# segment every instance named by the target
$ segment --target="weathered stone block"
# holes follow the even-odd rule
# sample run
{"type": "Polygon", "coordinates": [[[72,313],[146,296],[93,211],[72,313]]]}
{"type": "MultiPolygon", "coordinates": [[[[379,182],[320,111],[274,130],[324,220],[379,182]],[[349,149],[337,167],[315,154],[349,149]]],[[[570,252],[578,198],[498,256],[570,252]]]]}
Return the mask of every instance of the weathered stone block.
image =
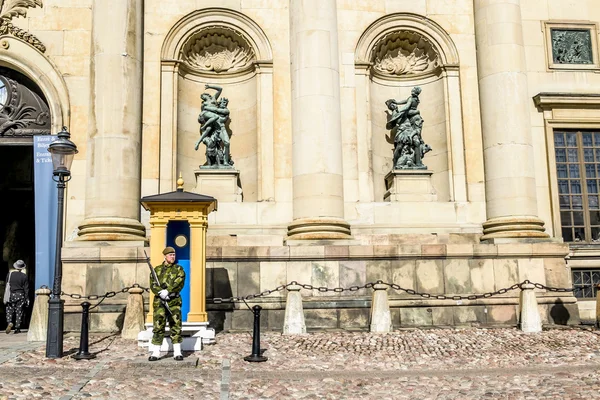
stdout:
{"type": "Polygon", "coordinates": [[[429,245],[423,245],[421,246],[422,254],[425,256],[440,256],[438,257],[446,256],[446,245],[444,244],[433,244],[429,245]]]}
{"type": "MultiPolygon", "coordinates": [[[[340,267],[340,287],[347,288],[354,286],[363,286],[367,282],[366,273],[366,266],[367,262],[363,260],[359,261],[340,261],[339,265],[340,267]]],[[[361,289],[354,292],[345,292],[345,294],[352,294],[358,296],[364,296],[371,293],[365,289],[361,289]]]]}
{"type": "Polygon", "coordinates": [[[469,259],[471,283],[472,292],[478,294],[491,292],[495,291],[494,276],[494,259],[469,259]]]}
{"type": "Polygon", "coordinates": [[[579,317],[579,313],[576,304],[566,304],[562,302],[558,299],[555,303],[548,306],[549,323],[560,325],[575,325],[580,323],[579,317]]]}
{"type": "MultiPolygon", "coordinates": [[[[315,287],[326,287],[331,289],[339,287],[339,261],[312,261],[312,280],[311,284],[315,287]]],[[[314,296],[338,296],[338,294],[332,291],[321,292],[315,289],[312,294],[314,296]]]]}
{"type": "Polygon", "coordinates": [[[337,310],[333,309],[320,309],[316,310],[315,309],[311,310],[305,310],[305,321],[307,329],[313,329],[334,328],[338,327],[338,314],[337,310]]]}
{"type": "MultiPolygon", "coordinates": [[[[260,262],[260,292],[268,290],[273,290],[281,285],[285,285],[287,279],[286,262],[260,262]]],[[[283,296],[283,294],[279,292],[274,292],[267,296],[272,297],[283,296]]]]}
{"type": "Polygon", "coordinates": [[[366,282],[375,282],[378,280],[388,283],[392,283],[393,277],[392,269],[390,260],[367,260],[366,263],[366,282]]]}
{"type": "Polygon", "coordinates": [[[339,324],[340,328],[353,329],[367,329],[369,325],[369,309],[341,309],[339,313],[339,324]]]}
{"type": "Polygon", "coordinates": [[[243,277],[243,279],[237,279],[237,296],[245,296],[253,294],[256,294],[260,292],[260,266],[259,262],[239,262],[237,265],[237,271],[240,277],[243,277]]]}
{"type": "Polygon", "coordinates": [[[237,276],[237,263],[215,263],[212,271],[213,293],[214,297],[218,297],[225,298],[234,296],[234,292],[237,293],[235,277],[231,277],[233,272],[237,276]]]}
{"type": "Polygon", "coordinates": [[[546,285],[552,287],[566,288],[572,286],[571,280],[571,276],[568,268],[564,259],[560,258],[544,258],[544,264],[546,279],[546,285]]]}
{"type": "Polygon", "coordinates": [[[443,260],[416,260],[416,275],[417,285],[416,290],[420,292],[441,294],[444,293],[443,260]]]}
{"type": "MultiPolygon", "coordinates": [[[[294,281],[300,284],[311,284],[312,280],[312,261],[294,261],[292,262],[286,262],[286,279],[287,283],[294,281]]],[[[302,294],[306,296],[313,294],[309,291],[301,291],[302,294]]]]}
{"type": "Polygon", "coordinates": [[[283,328],[285,314],[285,310],[268,310],[267,317],[267,324],[269,330],[277,330],[281,331],[283,328]]]}
{"type": "Polygon", "coordinates": [[[452,308],[446,307],[436,307],[432,309],[432,324],[435,326],[450,326],[454,325],[454,314],[452,308]]]}
{"type": "MultiPolygon", "coordinates": [[[[415,290],[417,286],[416,281],[416,261],[414,260],[405,259],[405,260],[391,260],[392,279],[392,283],[394,283],[405,289],[415,290]]],[[[404,291],[398,291],[393,289],[389,289],[390,296],[410,296],[404,291]]]]}
{"type": "Polygon", "coordinates": [[[447,294],[458,294],[456,293],[464,294],[472,292],[469,263],[467,259],[450,259],[444,261],[445,292],[447,294]]]}
{"type": "Polygon", "coordinates": [[[488,320],[485,315],[483,307],[475,306],[462,306],[453,308],[454,314],[454,324],[460,324],[473,323],[475,322],[484,323],[488,320]]]}
{"type": "MultiPolygon", "coordinates": [[[[517,263],[517,259],[494,259],[494,271],[495,291],[503,288],[507,288],[519,282],[517,263]]],[[[513,293],[509,292],[501,296],[509,297],[512,296],[516,296],[519,294],[517,292],[513,293]]]]}
{"type": "Polygon", "coordinates": [[[487,305],[487,323],[494,324],[499,324],[516,325],[518,320],[517,307],[514,305],[487,305]]]}
{"type": "Polygon", "coordinates": [[[325,257],[340,258],[347,258],[349,255],[349,246],[325,246],[324,253],[325,251],[325,257]]]}
{"type": "Polygon", "coordinates": [[[400,308],[400,327],[413,326],[430,326],[433,322],[431,309],[421,307],[417,308],[400,308]]]}
{"type": "MultiPolygon", "coordinates": [[[[533,258],[529,259],[518,259],[518,269],[519,281],[522,282],[525,280],[529,280],[533,283],[539,283],[545,286],[546,282],[546,279],[544,267],[544,260],[540,258],[533,258]]],[[[535,291],[541,291],[545,292],[545,289],[535,289],[535,291]]]]}
{"type": "MultiPolygon", "coordinates": [[[[252,330],[254,323],[254,314],[250,310],[244,309],[239,310],[235,310],[232,314],[231,328],[237,330],[252,330]]],[[[271,310],[267,310],[263,309],[260,316],[260,326],[261,330],[266,330],[268,327],[268,315],[271,310]]],[[[250,352],[251,348],[248,348],[249,352],[250,352]]]]}

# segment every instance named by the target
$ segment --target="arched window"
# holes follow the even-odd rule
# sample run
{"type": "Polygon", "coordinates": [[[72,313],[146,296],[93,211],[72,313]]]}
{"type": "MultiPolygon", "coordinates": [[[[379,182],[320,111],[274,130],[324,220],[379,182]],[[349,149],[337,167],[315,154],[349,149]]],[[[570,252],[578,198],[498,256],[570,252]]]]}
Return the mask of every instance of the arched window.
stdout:
{"type": "Polygon", "coordinates": [[[28,78],[24,75],[13,70],[4,67],[0,67],[0,137],[28,137],[41,134],[50,134],[51,130],[51,120],[48,104],[39,88],[28,78]]]}

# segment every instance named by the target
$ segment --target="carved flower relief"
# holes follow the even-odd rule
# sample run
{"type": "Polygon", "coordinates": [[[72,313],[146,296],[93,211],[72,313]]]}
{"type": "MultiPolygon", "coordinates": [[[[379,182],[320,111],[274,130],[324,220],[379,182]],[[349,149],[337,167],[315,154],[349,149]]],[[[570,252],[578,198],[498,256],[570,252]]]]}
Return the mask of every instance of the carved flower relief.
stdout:
{"type": "Polygon", "coordinates": [[[409,32],[397,32],[392,35],[385,38],[375,47],[373,65],[374,69],[379,72],[388,75],[393,75],[397,76],[428,73],[438,68],[439,64],[439,60],[437,54],[429,43],[418,34],[409,32]]]}
{"type": "Polygon", "coordinates": [[[249,66],[255,58],[254,52],[238,35],[222,33],[208,33],[192,40],[189,45],[184,47],[183,56],[184,62],[192,69],[219,73],[226,72],[233,72],[241,70],[249,66]]]}

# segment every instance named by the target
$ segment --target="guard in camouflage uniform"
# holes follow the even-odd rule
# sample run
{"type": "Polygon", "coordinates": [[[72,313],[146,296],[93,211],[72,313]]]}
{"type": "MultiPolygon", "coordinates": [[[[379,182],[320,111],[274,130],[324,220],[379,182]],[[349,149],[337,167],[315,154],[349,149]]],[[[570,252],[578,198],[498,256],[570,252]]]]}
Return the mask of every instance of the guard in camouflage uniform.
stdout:
{"type": "Polygon", "coordinates": [[[152,273],[150,276],[150,288],[154,295],[153,308],[153,335],[150,346],[151,354],[148,361],[157,361],[160,357],[160,347],[164,339],[166,323],[168,320],[170,329],[170,337],[173,344],[174,355],[174,359],[179,361],[183,360],[181,349],[182,337],[181,333],[182,327],[182,315],[181,311],[182,301],[180,293],[184,286],[186,276],[183,267],[175,262],[175,249],[172,247],[167,247],[162,251],[165,257],[163,263],[154,268],[160,285],[156,283],[152,273]],[[168,305],[170,312],[165,308],[164,303],[168,305]]]}

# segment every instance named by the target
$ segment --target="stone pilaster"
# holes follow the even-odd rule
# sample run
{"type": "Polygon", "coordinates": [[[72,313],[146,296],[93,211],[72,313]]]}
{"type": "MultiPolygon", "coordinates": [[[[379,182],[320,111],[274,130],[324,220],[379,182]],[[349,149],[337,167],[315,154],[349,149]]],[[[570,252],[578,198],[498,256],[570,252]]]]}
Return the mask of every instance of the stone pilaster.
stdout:
{"type": "Polygon", "coordinates": [[[344,218],[341,121],[339,61],[336,0],[291,0],[289,10],[290,19],[291,55],[293,166],[293,221],[288,228],[289,239],[345,239],[350,237],[350,227],[344,218]]]}
{"type": "Polygon", "coordinates": [[[537,216],[536,189],[530,116],[531,100],[528,96],[526,68],[520,5],[520,0],[495,1],[485,0],[474,0],[475,27],[484,152],[487,220],[483,225],[484,233],[482,240],[502,238],[547,238],[542,221],[537,216]]]}
{"type": "Polygon", "coordinates": [[[79,229],[80,240],[125,241],[145,240],[145,230],[139,219],[142,98],[143,0],[94,0],[92,8],[92,58],[90,76],[91,81],[89,138],[87,145],[88,161],[86,183],[85,218],[79,229]]]}

